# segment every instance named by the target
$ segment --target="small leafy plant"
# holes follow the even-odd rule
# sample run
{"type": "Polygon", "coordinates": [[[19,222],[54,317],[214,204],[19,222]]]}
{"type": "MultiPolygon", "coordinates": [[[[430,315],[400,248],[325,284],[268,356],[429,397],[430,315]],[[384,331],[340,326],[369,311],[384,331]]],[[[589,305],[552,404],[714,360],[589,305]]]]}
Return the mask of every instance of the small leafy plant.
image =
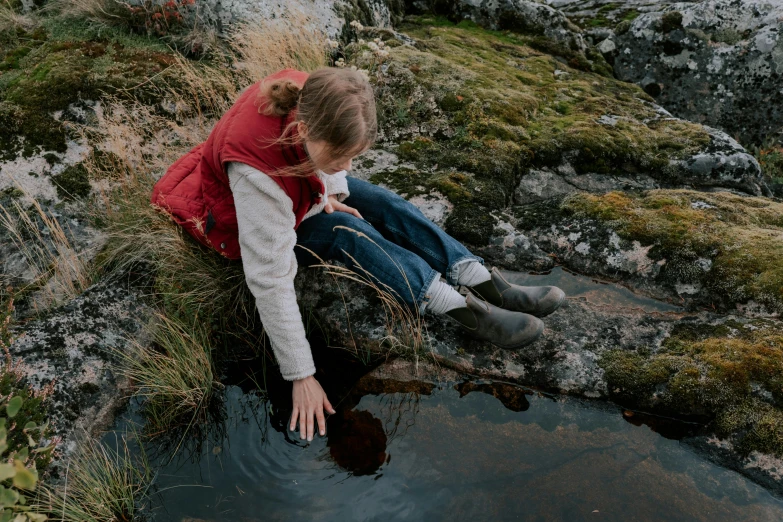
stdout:
{"type": "Polygon", "coordinates": [[[36,432],[40,433],[43,428],[38,426],[34,421],[28,421],[22,430],[27,437],[27,446],[15,451],[9,445],[8,435],[9,429],[14,429],[18,426],[13,420],[21,410],[25,400],[20,395],[15,395],[5,402],[5,409],[6,417],[0,417],[0,453],[3,461],[0,465],[0,522],[38,522],[48,520],[45,515],[32,512],[24,493],[35,490],[38,479],[38,473],[35,466],[34,454],[46,452],[49,448],[39,448],[37,442],[31,435],[36,432]],[[29,460],[31,467],[27,467],[29,460]]]}
{"type": "Polygon", "coordinates": [[[44,422],[41,404],[52,391],[51,385],[38,392],[27,386],[19,386],[22,376],[19,363],[13,364],[9,348],[14,338],[10,326],[14,309],[12,296],[0,312],[0,347],[5,354],[5,360],[0,369],[0,522],[37,522],[47,520],[45,515],[34,512],[32,507],[28,504],[28,494],[34,491],[38,483],[38,469],[48,465],[55,444],[51,443],[40,447],[40,440],[48,434],[48,424],[44,422]]]}
{"type": "Polygon", "coordinates": [[[146,0],[139,5],[121,4],[126,7],[130,25],[135,31],[161,37],[184,28],[185,20],[182,13],[188,10],[194,9],[195,0],[169,0],[161,4],[150,0],[146,0]]]}

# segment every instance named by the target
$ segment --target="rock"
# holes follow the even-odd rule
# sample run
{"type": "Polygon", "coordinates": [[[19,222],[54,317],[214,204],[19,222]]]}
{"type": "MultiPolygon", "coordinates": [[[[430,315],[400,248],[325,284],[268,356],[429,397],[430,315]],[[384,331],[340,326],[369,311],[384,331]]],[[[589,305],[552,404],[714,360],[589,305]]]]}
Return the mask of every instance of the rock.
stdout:
{"type": "Polygon", "coordinates": [[[703,186],[710,185],[736,189],[755,195],[772,196],[771,191],[763,180],[761,168],[757,160],[742,147],[739,143],[724,132],[704,125],[710,136],[710,143],[705,149],[688,158],[679,161],[682,168],[692,174],[694,178],[693,186],[703,186]],[[707,179],[713,181],[704,183],[707,179]]]}
{"type": "Polygon", "coordinates": [[[560,197],[578,190],[576,187],[570,184],[562,177],[556,174],[549,169],[545,168],[541,170],[531,169],[521,180],[515,192],[515,201],[520,202],[530,202],[560,197]]]}
{"type": "Polygon", "coordinates": [[[570,22],[566,16],[558,10],[538,2],[523,0],[462,0],[451,2],[436,2],[429,0],[412,0],[413,12],[429,12],[447,16],[453,20],[468,19],[485,28],[496,30],[508,30],[517,32],[544,36],[569,48],[584,52],[586,46],[579,28],[570,22]]]}
{"type": "Polygon", "coordinates": [[[783,311],[783,278],[777,268],[777,253],[782,250],[779,213],[783,211],[781,204],[768,199],[742,196],[724,192],[709,193],[684,190],[653,190],[642,192],[611,192],[603,194],[572,193],[566,201],[553,199],[515,208],[512,224],[545,252],[555,255],[559,263],[582,274],[593,274],[621,281],[636,291],[696,308],[702,307],[736,312],[749,305],[758,313],[777,314],[783,311]]]}
{"type": "MultiPolygon", "coordinates": [[[[445,229],[456,238],[486,247],[501,217],[497,214],[513,202],[523,204],[579,190],[598,191],[644,189],[665,187],[728,188],[754,194],[770,194],[757,161],[723,132],[676,118],[653,102],[637,87],[572,67],[531,47],[525,36],[500,42],[494,34],[470,27],[430,26],[425,18],[398,27],[416,40],[417,44],[392,47],[372,81],[375,85],[380,121],[378,147],[395,156],[383,169],[370,158],[374,170],[365,177],[411,198],[439,192],[454,206],[444,210],[445,229]],[[475,59],[480,52],[493,59],[475,59]],[[464,41],[471,43],[471,53],[465,50],[464,41]]],[[[349,44],[353,64],[360,68],[372,68],[376,58],[360,44],[349,44]]]]}
{"type": "MultiPolygon", "coordinates": [[[[366,25],[391,29],[393,17],[400,14],[391,12],[386,2],[379,0],[332,0],[323,2],[308,3],[306,14],[325,30],[330,38],[338,39],[352,20],[357,20],[366,25]]],[[[207,0],[199,5],[203,7],[199,13],[202,23],[215,27],[222,33],[238,22],[246,23],[280,17],[291,11],[292,7],[287,3],[266,0],[258,1],[236,0],[207,0]]]]}
{"type": "Polygon", "coordinates": [[[613,29],[619,24],[632,21],[642,13],[660,11],[666,7],[675,3],[669,0],[624,0],[620,1],[608,0],[546,0],[547,4],[561,11],[576,25],[583,29],[586,38],[594,44],[598,43],[614,34],[613,29]]]}
{"type": "Polygon", "coordinates": [[[677,116],[719,128],[748,142],[760,143],[766,138],[779,136],[783,129],[783,90],[781,86],[783,73],[783,3],[756,0],[706,0],[700,3],[680,3],[669,6],[659,12],[644,13],[635,18],[627,30],[613,37],[617,50],[614,65],[615,73],[619,79],[639,83],[660,104],[677,116]]]}
{"type": "Polygon", "coordinates": [[[128,288],[128,283],[114,278],[95,284],[69,303],[15,329],[14,334],[19,336],[9,349],[13,359],[23,361],[23,369],[27,382],[35,389],[39,390],[54,382],[53,395],[46,401],[48,418],[52,426],[53,436],[59,439],[57,457],[47,471],[55,482],[65,477],[61,467],[83,435],[96,435],[111,423],[116,409],[124,403],[129,388],[127,383],[114,372],[111,350],[123,350],[132,338],[141,343],[145,342],[142,326],[148,311],[135,291],[128,288]]]}
{"type": "MultiPolygon", "coordinates": [[[[23,318],[54,305],[63,303],[74,295],[72,290],[78,289],[82,281],[87,279],[86,268],[105,241],[105,234],[90,225],[81,202],[61,204],[44,201],[38,203],[38,207],[32,204],[29,197],[21,193],[14,198],[7,196],[0,197],[0,215],[12,223],[12,227],[0,226],[0,288],[12,287],[18,289],[32,286],[36,289],[19,297],[16,302],[16,318],[23,318]],[[20,219],[20,212],[24,213],[30,219],[20,219]]],[[[41,194],[29,194],[41,198],[41,194]]]]}
{"type": "MultiPolygon", "coordinates": [[[[741,459],[747,450],[783,456],[776,429],[755,431],[749,426],[776,425],[782,406],[769,374],[759,369],[757,384],[744,388],[729,378],[715,377],[706,388],[699,381],[734,370],[731,354],[749,354],[742,368],[757,368],[751,354],[764,353],[765,365],[777,356],[760,348],[783,332],[774,317],[783,310],[782,278],[777,261],[783,253],[779,203],[758,196],[769,193],[756,160],[722,130],[681,120],[627,85],[552,61],[543,67],[523,43],[496,42],[487,34],[471,27],[420,27],[410,23],[399,27],[416,38],[416,45],[393,48],[375,85],[382,117],[378,157],[384,161],[357,161],[357,174],[396,191],[423,208],[436,191],[453,204],[442,222],[446,231],[467,244],[490,265],[517,270],[557,270],[557,266],[615,281],[672,308],[649,308],[603,300],[606,290],[573,296],[562,310],[546,318],[546,337],[520,352],[508,352],[465,339],[445,318],[427,318],[425,345],[410,335],[411,324],[394,333],[383,322],[384,315],[371,294],[350,290],[348,301],[322,299],[311,304],[329,330],[346,346],[387,353],[390,344],[414,359],[431,353],[439,363],[452,369],[592,398],[609,398],[667,415],[714,417],[716,434],[733,445],[741,459]],[[486,53],[475,63],[456,43],[471,42],[472,55],[486,53]],[[589,88],[592,104],[580,107],[576,93],[589,88]]],[[[308,279],[319,297],[331,291],[308,279]]]]}
{"type": "Polygon", "coordinates": [[[582,174],[577,174],[567,161],[555,170],[549,169],[536,170],[532,169],[523,175],[515,192],[514,201],[518,204],[528,204],[551,199],[560,199],[566,195],[582,191],[597,193],[603,193],[613,190],[645,190],[659,187],[659,183],[651,176],[643,175],[608,175],[592,173],[582,174]]]}
{"type": "Polygon", "coordinates": [[[611,39],[607,38],[597,45],[597,49],[604,55],[608,55],[612,53],[616,50],[616,45],[611,39]]]}

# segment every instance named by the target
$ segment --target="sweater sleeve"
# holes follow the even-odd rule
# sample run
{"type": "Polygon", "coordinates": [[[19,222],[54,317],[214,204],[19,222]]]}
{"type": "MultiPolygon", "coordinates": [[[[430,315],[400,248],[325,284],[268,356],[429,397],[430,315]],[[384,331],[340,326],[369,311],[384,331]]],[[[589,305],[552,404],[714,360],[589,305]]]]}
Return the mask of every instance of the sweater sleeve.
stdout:
{"type": "Polygon", "coordinates": [[[294,278],[297,272],[297,263],[294,250],[297,238],[294,228],[295,221],[292,199],[266,174],[248,165],[231,161],[227,170],[236,208],[241,256],[247,285],[254,296],[261,321],[269,338],[283,378],[287,380],[299,379],[315,374],[315,367],[294,290],[294,278]]]}
{"type": "Polygon", "coordinates": [[[326,189],[326,196],[337,195],[338,201],[342,202],[350,195],[346,178],[347,172],[344,170],[330,175],[324,174],[324,182],[326,189]]]}

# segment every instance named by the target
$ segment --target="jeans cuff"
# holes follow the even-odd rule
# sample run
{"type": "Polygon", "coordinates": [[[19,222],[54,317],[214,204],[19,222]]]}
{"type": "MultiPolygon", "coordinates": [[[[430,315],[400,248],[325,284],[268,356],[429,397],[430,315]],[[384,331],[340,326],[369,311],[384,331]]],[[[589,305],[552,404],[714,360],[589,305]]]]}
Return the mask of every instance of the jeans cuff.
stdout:
{"type": "Polygon", "coordinates": [[[460,258],[455,261],[449,266],[447,270],[446,277],[448,283],[453,286],[457,286],[457,274],[455,269],[456,265],[462,262],[469,260],[475,260],[484,265],[484,261],[483,258],[471,254],[460,258]]]}
{"type": "Polygon", "coordinates": [[[440,273],[433,269],[431,274],[429,278],[427,278],[425,283],[416,299],[417,311],[420,315],[424,315],[426,310],[426,306],[429,302],[430,296],[426,294],[426,293],[435,280],[441,277],[440,273]]]}

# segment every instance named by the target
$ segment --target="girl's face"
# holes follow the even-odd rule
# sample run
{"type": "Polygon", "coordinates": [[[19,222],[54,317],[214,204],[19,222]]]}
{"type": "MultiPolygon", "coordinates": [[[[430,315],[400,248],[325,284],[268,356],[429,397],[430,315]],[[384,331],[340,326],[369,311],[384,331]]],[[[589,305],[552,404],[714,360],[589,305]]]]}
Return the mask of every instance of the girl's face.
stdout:
{"type": "Polygon", "coordinates": [[[323,140],[307,140],[307,127],[303,122],[299,122],[298,130],[304,141],[304,146],[310,158],[317,168],[327,174],[331,175],[344,170],[350,171],[352,167],[352,159],[362,153],[366,148],[357,153],[338,157],[331,153],[330,148],[327,142],[323,140]]]}
{"type": "Polygon", "coordinates": [[[311,141],[305,140],[305,146],[306,150],[316,167],[327,174],[334,174],[344,170],[349,171],[352,167],[352,160],[355,155],[336,157],[331,154],[328,145],[325,141],[311,141]]]}

